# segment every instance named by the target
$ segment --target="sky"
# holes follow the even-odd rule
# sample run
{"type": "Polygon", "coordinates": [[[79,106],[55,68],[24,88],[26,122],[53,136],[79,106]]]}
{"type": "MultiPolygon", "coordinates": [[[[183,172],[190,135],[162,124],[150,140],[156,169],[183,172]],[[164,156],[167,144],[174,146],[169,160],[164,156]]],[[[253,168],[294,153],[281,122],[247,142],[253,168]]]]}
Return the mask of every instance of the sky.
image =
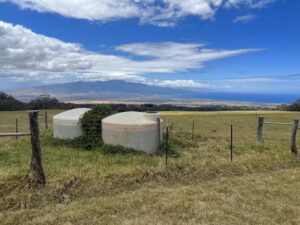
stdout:
{"type": "Polygon", "coordinates": [[[296,94],[300,92],[300,1],[292,0],[95,0],[0,0],[0,91],[47,84],[80,81],[111,80],[115,79],[166,87],[185,88],[210,91],[247,93],[283,93],[296,94]]]}

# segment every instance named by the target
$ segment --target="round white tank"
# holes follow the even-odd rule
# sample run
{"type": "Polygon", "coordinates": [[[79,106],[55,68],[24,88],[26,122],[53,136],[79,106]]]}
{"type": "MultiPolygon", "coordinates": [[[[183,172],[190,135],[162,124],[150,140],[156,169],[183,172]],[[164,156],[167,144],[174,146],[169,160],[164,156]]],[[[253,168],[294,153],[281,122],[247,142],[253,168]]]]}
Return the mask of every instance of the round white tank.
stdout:
{"type": "Polygon", "coordinates": [[[102,122],[102,138],[105,144],[121,145],[128,148],[132,148],[138,150],[151,154],[155,153],[158,149],[162,140],[162,120],[159,113],[127,112],[119,113],[103,119],[102,122]]]}
{"type": "Polygon", "coordinates": [[[64,139],[73,139],[82,135],[83,133],[81,127],[79,123],[80,118],[82,117],[84,113],[90,110],[89,108],[76,108],[78,109],[74,109],[63,112],[54,116],[53,119],[53,124],[54,136],[55,138],[64,139]]]}

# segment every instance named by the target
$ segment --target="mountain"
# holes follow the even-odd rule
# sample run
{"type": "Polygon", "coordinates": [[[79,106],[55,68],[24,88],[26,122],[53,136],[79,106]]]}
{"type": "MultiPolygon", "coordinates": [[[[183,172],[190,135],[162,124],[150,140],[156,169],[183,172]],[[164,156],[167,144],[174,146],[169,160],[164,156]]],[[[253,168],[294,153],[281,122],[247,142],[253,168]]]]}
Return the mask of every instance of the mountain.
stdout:
{"type": "Polygon", "coordinates": [[[69,83],[55,84],[43,86],[28,88],[11,91],[7,92],[12,95],[18,99],[27,101],[40,95],[48,94],[61,100],[90,100],[113,99],[134,99],[138,100],[145,99],[171,99],[184,97],[184,96],[189,94],[191,92],[185,90],[152,86],[139,83],[134,83],[118,80],[111,80],[109,81],[105,81],[85,82],[81,81],[69,83]]]}
{"type": "Polygon", "coordinates": [[[81,81],[69,83],[55,84],[43,86],[22,89],[6,92],[21,101],[28,101],[38,96],[47,94],[57,98],[63,101],[70,101],[85,100],[89,101],[96,100],[100,101],[103,100],[130,100],[145,101],[149,102],[153,101],[157,102],[162,101],[176,100],[193,101],[203,100],[214,101],[227,101],[259,103],[274,103],[278,104],[283,103],[291,103],[295,101],[299,98],[299,94],[263,93],[247,93],[225,92],[221,92],[205,90],[188,90],[154,86],[147,85],[139,83],[135,83],[118,80],[112,80],[108,81],[85,82],[81,81]]]}

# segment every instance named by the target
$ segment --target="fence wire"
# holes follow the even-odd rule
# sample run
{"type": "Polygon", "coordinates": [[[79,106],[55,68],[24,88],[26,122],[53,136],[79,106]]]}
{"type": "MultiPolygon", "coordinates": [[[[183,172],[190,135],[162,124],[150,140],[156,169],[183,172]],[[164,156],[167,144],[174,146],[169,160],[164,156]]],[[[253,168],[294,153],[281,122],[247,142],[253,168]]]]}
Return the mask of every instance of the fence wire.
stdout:
{"type": "MultiPolygon", "coordinates": [[[[279,116],[275,114],[269,115],[251,114],[217,113],[213,115],[174,115],[163,116],[163,132],[165,132],[167,125],[170,130],[170,137],[173,138],[183,139],[196,143],[189,148],[190,151],[193,147],[199,149],[203,148],[206,144],[220,152],[228,153],[230,141],[230,126],[233,125],[233,141],[235,149],[237,152],[247,151],[249,146],[252,146],[258,144],[257,137],[257,122],[259,116],[265,116],[265,121],[269,122],[273,121],[285,123],[293,121],[290,115],[281,115],[279,116]]],[[[289,148],[291,143],[291,137],[292,125],[286,125],[264,124],[263,129],[263,138],[265,143],[275,146],[289,148]]],[[[21,114],[11,115],[7,118],[0,118],[0,133],[16,132],[16,118],[18,118],[18,132],[29,132],[29,123],[28,116],[25,112],[21,114]]],[[[17,140],[14,136],[13,138],[0,138],[0,145],[5,145],[17,140]]],[[[39,117],[39,124],[41,133],[46,133],[44,117],[39,117]]],[[[48,115],[48,121],[49,133],[52,132],[52,115],[48,115]]],[[[100,124],[88,124],[89,129],[99,129],[101,128],[100,124]]],[[[300,147],[300,129],[297,135],[297,146],[300,147]]],[[[94,139],[101,138],[97,136],[93,136],[94,139]]]]}
{"type": "MultiPolygon", "coordinates": [[[[263,115],[255,114],[247,115],[219,114],[207,116],[203,116],[199,114],[199,116],[172,116],[172,115],[165,118],[166,123],[163,125],[173,127],[173,135],[179,135],[185,132],[187,138],[192,139],[193,136],[197,142],[216,142],[210,146],[216,144],[223,145],[224,151],[228,151],[230,140],[230,125],[233,124],[233,141],[235,149],[242,151],[246,151],[254,146],[260,144],[257,140],[257,133],[258,117],[263,115]],[[194,122],[194,134],[192,135],[193,129],[193,120],[194,122]]],[[[264,143],[275,149],[279,148],[289,148],[291,144],[292,125],[263,124],[263,133],[264,143]]],[[[295,118],[291,119],[290,115],[285,116],[273,114],[275,115],[271,115],[265,116],[265,121],[275,121],[281,123],[292,123],[295,118]]],[[[297,146],[300,147],[300,129],[297,135],[297,146]]]]}
{"type": "MultiPolygon", "coordinates": [[[[24,111],[17,111],[15,112],[0,112],[0,133],[26,133],[30,131],[28,112],[24,111]]],[[[12,142],[21,140],[26,139],[28,139],[28,137],[0,137],[0,147],[11,143],[12,142]]],[[[46,124],[44,111],[40,111],[40,115],[38,118],[40,131],[41,133],[45,132],[46,128],[46,124]]],[[[49,131],[52,126],[52,117],[55,112],[51,112],[51,113],[50,117],[48,114],[48,125],[49,131]]]]}

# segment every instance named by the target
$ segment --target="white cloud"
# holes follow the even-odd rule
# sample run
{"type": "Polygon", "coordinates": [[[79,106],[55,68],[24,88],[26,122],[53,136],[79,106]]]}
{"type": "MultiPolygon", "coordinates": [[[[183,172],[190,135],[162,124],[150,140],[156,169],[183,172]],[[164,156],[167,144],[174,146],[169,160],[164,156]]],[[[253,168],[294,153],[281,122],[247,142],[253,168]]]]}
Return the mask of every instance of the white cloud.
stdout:
{"type": "Polygon", "coordinates": [[[135,54],[135,55],[153,57],[162,58],[166,58],[188,56],[188,55],[197,53],[199,48],[201,48],[205,46],[204,44],[199,44],[197,43],[193,44],[179,43],[169,42],[165,42],[163,43],[143,43],[127,44],[119,46],[115,49],[122,51],[135,54]]]}
{"type": "Polygon", "coordinates": [[[245,6],[253,9],[262,8],[276,1],[277,0],[229,0],[225,1],[225,6],[228,7],[236,7],[245,6]]]}
{"type": "Polygon", "coordinates": [[[248,15],[239,16],[234,19],[234,22],[237,23],[248,23],[256,19],[257,17],[257,16],[252,14],[248,14],[248,15]]]}
{"type": "Polygon", "coordinates": [[[141,81],[144,83],[157,86],[166,87],[183,88],[197,90],[195,89],[207,90],[231,92],[235,92],[240,93],[242,92],[247,93],[283,93],[295,93],[300,91],[300,75],[288,75],[286,76],[265,76],[267,77],[261,76],[254,77],[234,78],[214,80],[207,80],[203,81],[199,80],[156,80],[158,79],[141,81]]]}
{"type": "Polygon", "coordinates": [[[187,80],[182,80],[178,79],[174,80],[159,80],[156,79],[152,80],[148,80],[145,82],[144,80],[144,83],[151,85],[159,86],[164,87],[183,88],[191,88],[208,89],[213,88],[213,84],[212,86],[211,84],[197,81],[191,79],[187,80]]]}
{"type": "Polygon", "coordinates": [[[183,43],[165,42],[163,43],[138,43],[122,45],[117,47],[117,50],[123,51],[137,55],[146,57],[148,59],[139,64],[149,68],[150,67],[156,71],[153,72],[168,72],[185,71],[191,69],[200,68],[204,67],[205,62],[219,59],[242,54],[258,51],[262,49],[246,49],[228,50],[224,50],[206,49],[204,44],[189,44],[183,43]]]}
{"type": "Polygon", "coordinates": [[[144,80],[141,75],[151,73],[172,73],[205,67],[205,62],[228,57],[259,51],[261,49],[241,49],[231,50],[207,49],[204,44],[196,44],[167,42],[157,43],[136,43],[123,45],[116,47],[116,55],[110,55],[88,51],[78,44],[74,43],[67,43],[57,39],[34,33],[30,30],[20,25],[14,25],[0,21],[0,73],[2,77],[7,76],[22,79],[30,79],[57,80],[62,79],[68,81],[76,79],[88,80],[111,79],[144,80]],[[133,56],[128,58],[117,55],[118,51],[127,52],[133,56]],[[143,57],[142,59],[134,60],[135,56],[143,57]]]}
{"type": "Polygon", "coordinates": [[[228,7],[235,7],[244,6],[250,8],[262,8],[276,0],[62,0],[0,0],[0,2],[11,2],[18,5],[20,8],[34,10],[40,12],[45,12],[56,13],[68,17],[93,21],[102,21],[104,22],[112,20],[130,18],[138,18],[141,23],[148,23],[160,26],[174,26],[177,20],[187,16],[196,16],[205,20],[214,18],[216,11],[221,8],[228,7]]]}
{"type": "Polygon", "coordinates": [[[118,1],[110,0],[47,0],[1,0],[11,2],[18,5],[23,9],[29,9],[34,10],[40,12],[46,12],[57,13],[64,16],[76,18],[80,19],[95,20],[102,20],[104,21],[119,18],[125,18],[134,17],[139,15],[139,9],[138,5],[136,1],[126,0],[116,0],[118,1]]]}
{"type": "Polygon", "coordinates": [[[137,81],[145,84],[163,87],[182,88],[186,89],[199,90],[205,90],[221,92],[240,93],[279,93],[295,93],[300,91],[300,75],[287,75],[285,76],[263,76],[234,78],[211,80],[206,80],[180,79],[170,80],[152,79],[148,79],[137,81]]]}
{"type": "Polygon", "coordinates": [[[248,93],[288,93],[300,91],[300,76],[296,75],[288,76],[265,76],[247,77],[222,79],[218,80],[204,80],[206,81],[188,79],[190,80],[181,80],[177,79],[173,80],[162,80],[154,79],[152,80],[148,79],[140,82],[147,84],[164,87],[182,88],[193,89],[209,90],[234,93],[234,92],[241,93],[241,92],[248,93]]]}

